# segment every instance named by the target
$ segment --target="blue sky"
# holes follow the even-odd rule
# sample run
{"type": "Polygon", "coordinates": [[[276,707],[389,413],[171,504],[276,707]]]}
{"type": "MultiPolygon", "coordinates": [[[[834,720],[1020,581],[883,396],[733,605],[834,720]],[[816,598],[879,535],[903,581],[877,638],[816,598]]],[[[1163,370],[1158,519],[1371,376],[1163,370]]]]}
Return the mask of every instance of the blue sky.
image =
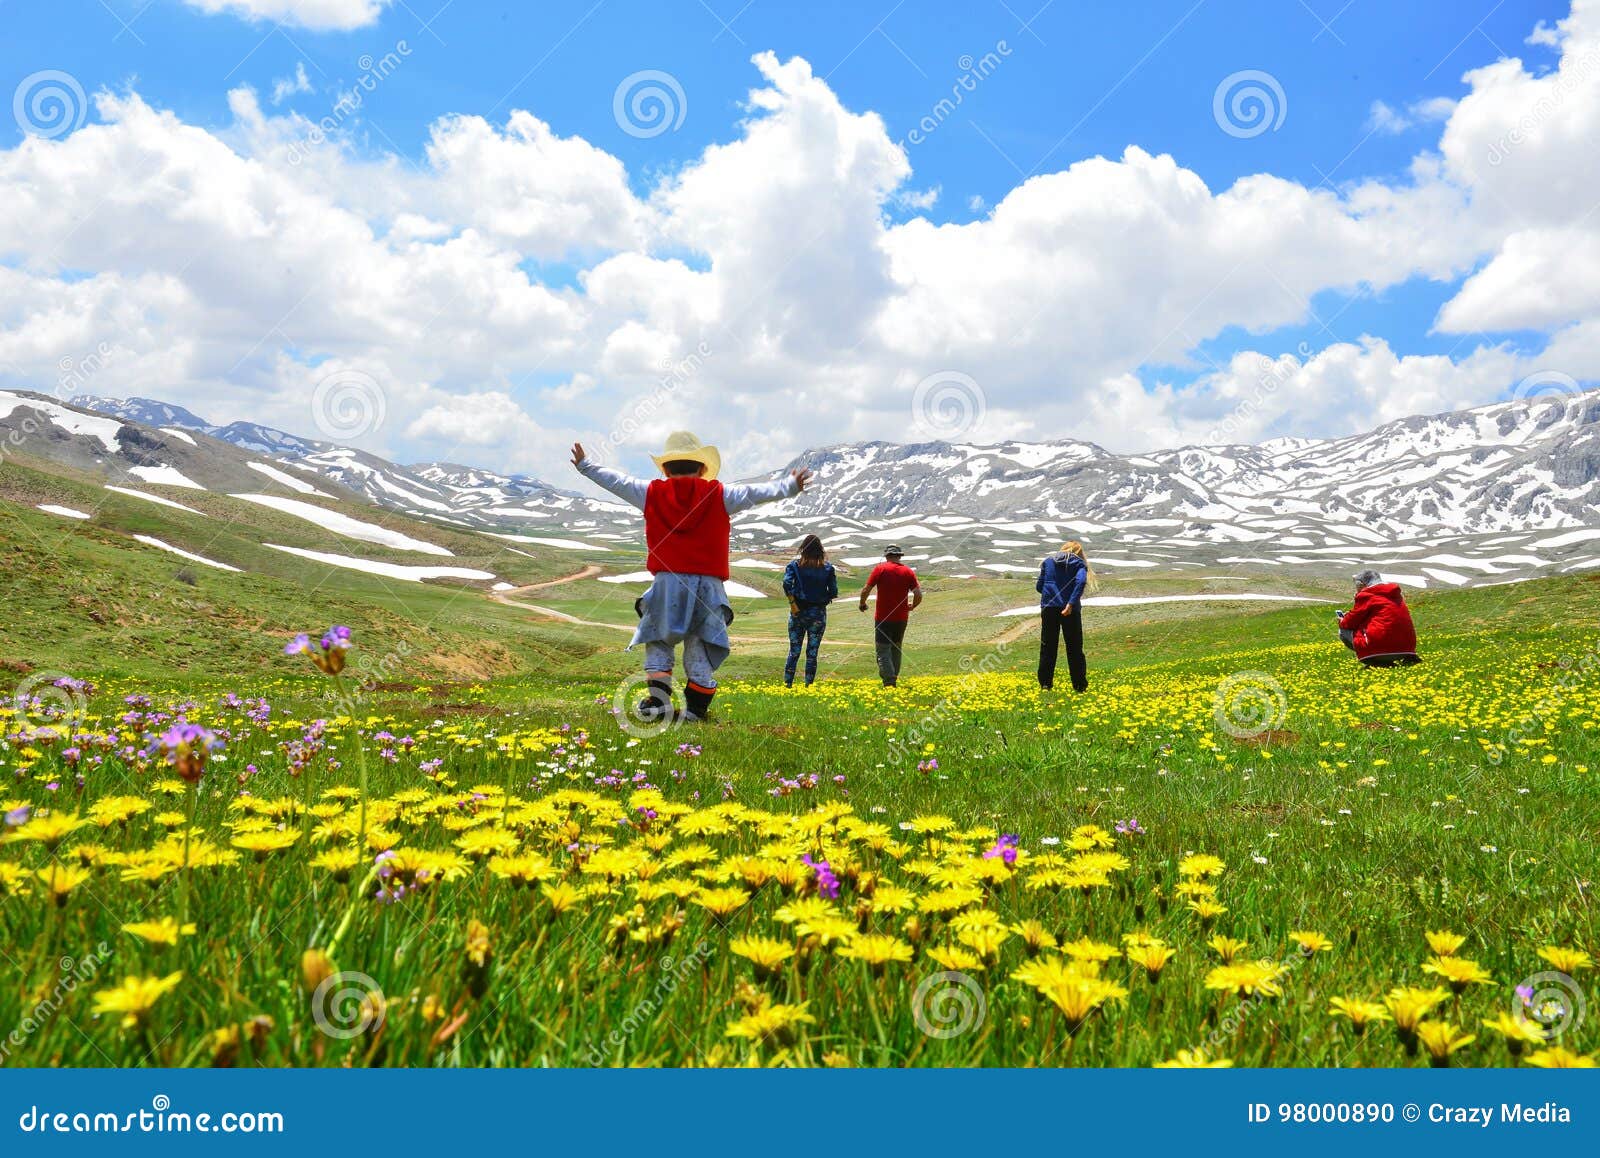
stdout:
{"type": "Polygon", "coordinates": [[[993,204],[1026,174],[1136,145],[1173,154],[1215,189],[1262,170],[1312,185],[1400,171],[1418,147],[1414,134],[1369,133],[1369,110],[1377,99],[1399,108],[1428,97],[1461,95],[1460,73],[1505,53],[1548,68],[1555,53],[1522,43],[1532,27],[1566,15],[1562,0],[1400,3],[1353,0],[1147,0],[1134,4],[982,0],[860,1],[543,0],[537,4],[414,1],[386,8],[372,27],[332,32],[204,14],[176,0],[5,0],[0,63],[9,77],[47,65],[69,71],[87,87],[137,85],[142,94],[195,124],[226,124],[228,89],[248,83],[265,92],[302,63],[317,93],[295,95],[292,105],[313,114],[337,88],[355,83],[362,55],[380,57],[402,39],[412,48],[403,83],[385,87],[366,107],[370,147],[417,154],[432,120],[448,111],[502,116],[512,107],[530,108],[563,134],[578,134],[620,157],[640,179],[727,138],[751,83],[750,56],[761,49],[806,57],[852,109],[878,111],[898,140],[951,88],[963,56],[980,57],[1004,40],[1012,50],[1004,68],[966,99],[954,130],[935,133],[913,153],[918,184],[942,186],[950,217],[961,220],[971,195],[993,204]],[[1241,69],[1264,69],[1278,78],[1288,96],[1288,113],[1280,130],[1243,140],[1214,132],[1210,98],[1220,77],[1241,69]],[[685,87],[689,112],[680,131],[650,139],[631,138],[612,122],[611,100],[617,79],[640,69],[668,70],[685,87]]]}
{"type": "MultiPolygon", "coordinates": [[[[88,93],[128,94],[249,156],[229,94],[250,87],[267,118],[324,118],[372,60],[400,51],[403,61],[336,130],[339,157],[347,164],[396,158],[401,172],[429,170],[424,149],[440,117],[479,117],[498,131],[517,109],[621,162],[630,192],[644,203],[713,147],[739,141],[754,114],[745,102],[764,83],[751,57],[802,58],[848,113],[881,115],[888,139],[902,144],[911,171],[879,208],[886,228],[922,218],[934,225],[980,223],[1024,182],[1096,156],[1117,160],[1129,146],[1171,158],[1217,195],[1256,173],[1345,197],[1364,181],[1404,190],[1418,157],[1436,156],[1448,107],[1416,112],[1426,102],[1469,95],[1461,75],[1505,57],[1520,58],[1528,79],[1551,75],[1563,52],[1556,38],[1529,35],[1568,16],[1569,3],[1550,0],[1454,0],[1448,3],[1378,3],[1373,0],[1164,0],[1115,4],[995,0],[778,3],[772,0],[501,2],[393,0],[355,28],[328,28],[330,11],[359,11],[365,0],[209,0],[196,6],[176,0],[0,0],[0,78],[7,88],[44,69],[65,71],[88,93]],[[644,69],[669,73],[683,93],[681,126],[649,137],[628,133],[613,113],[619,80],[644,69]],[[1281,125],[1253,136],[1220,131],[1213,100],[1222,78],[1246,69],[1268,73],[1283,93],[1281,125]],[[907,138],[985,53],[1002,59],[932,131],[907,138]],[[1373,120],[1377,101],[1397,114],[1385,128],[1373,120]],[[246,11],[299,12],[283,24],[246,11]]],[[[1147,391],[1183,390],[1245,352],[1276,355],[1379,336],[1400,356],[1450,355],[1459,360],[1484,345],[1534,358],[1561,326],[1504,324],[1493,330],[1434,332],[1439,312],[1497,252],[1490,241],[1463,247],[1447,277],[1436,266],[1350,290],[1346,272],[1283,286],[1306,303],[1297,318],[1223,317],[1177,333],[1182,356],[1159,355],[1139,365],[1099,364],[1136,376],[1147,391]]],[[[552,387],[598,373],[575,360],[543,365],[394,373],[448,393],[503,392],[541,426],[582,431],[600,411],[550,420],[552,387]]],[[[559,254],[514,253],[523,275],[552,292],[580,293],[585,272],[621,245],[586,248],[578,241],[559,254]]],[[[705,274],[726,260],[713,249],[671,239],[640,248],[705,274]]],[[[65,282],[103,272],[48,263],[11,247],[0,249],[0,260],[65,282]]],[[[308,366],[356,354],[354,341],[318,349],[297,336],[282,349],[308,366]]],[[[1253,435],[1332,432],[1289,414],[1253,435]]],[[[421,449],[421,429],[392,424],[382,447],[421,449]]],[[[393,214],[368,204],[357,209],[381,236],[393,214]]],[[[4,121],[0,148],[22,147],[24,129],[4,121]]],[[[1017,372],[984,373],[983,355],[967,355],[980,382],[1017,372]]],[[[333,204],[350,207],[360,195],[319,189],[333,204]]],[[[775,231],[805,228],[803,201],[794,221],[769,223],[775,231]]],[[[999,385],[988,406],[1002,415],[1011,401],[999,385]]],[[[840,426],[840,435],[880,432],[870,423],[840,426]]],[[[241,386],[232,408],[249,409],[251,394],[241,386]]],[[[470,223],[446,220],[441,228],[453,235],[470,223]]],[[[152,270],[120,267],[123,278],[152,270]]]]}

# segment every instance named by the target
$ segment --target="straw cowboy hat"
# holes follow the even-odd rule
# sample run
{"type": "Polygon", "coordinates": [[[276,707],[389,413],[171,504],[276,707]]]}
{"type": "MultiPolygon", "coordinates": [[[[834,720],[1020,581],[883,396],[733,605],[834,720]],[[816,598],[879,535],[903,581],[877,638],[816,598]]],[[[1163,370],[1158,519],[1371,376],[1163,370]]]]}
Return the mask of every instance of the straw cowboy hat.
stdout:
{"type": "Polygon", "coordinates": [[[693,433],[686,431],[674,431],[667,436],[663,452],[651,457],[658,468],[663,468],[665,463],[673,461],[691,461],[701,463],[706,469],[703,477],[709,480],[715,479],[720,469],[720,453],[716,447],[703,444],[693,433]]]}

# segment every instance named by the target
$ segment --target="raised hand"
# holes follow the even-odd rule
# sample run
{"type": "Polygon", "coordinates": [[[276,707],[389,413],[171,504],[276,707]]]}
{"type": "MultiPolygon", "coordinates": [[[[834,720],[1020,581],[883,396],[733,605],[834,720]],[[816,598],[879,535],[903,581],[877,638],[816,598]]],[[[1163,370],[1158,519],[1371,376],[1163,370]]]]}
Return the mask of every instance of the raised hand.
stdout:
{"type": "Polygon", "coordinates": [[[572,457],[571,462],[574,467],[578,467],[586,456],[584,449],[580,443],[574,442],[572,449],[572,457]]]}
{"type": "Polygon", "coordinates": [[[791,472],[792,476],[796,481],[799,490],[803,491],[813,476],[813,472],[808,468],[801,468],[791,472]]]}

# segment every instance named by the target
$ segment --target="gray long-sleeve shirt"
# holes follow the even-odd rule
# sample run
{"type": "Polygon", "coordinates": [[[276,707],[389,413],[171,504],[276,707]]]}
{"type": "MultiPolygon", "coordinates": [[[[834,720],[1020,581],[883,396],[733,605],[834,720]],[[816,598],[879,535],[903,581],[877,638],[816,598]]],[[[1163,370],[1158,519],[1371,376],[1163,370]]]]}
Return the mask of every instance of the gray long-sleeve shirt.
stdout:
{"type": "MultiPolygon", "coordinates": [[[[792,474],[771,482],[751,484],[723,484],[725,510],[731,516],[760,504],[790,497],[800,492],[798,484],[792,474]]],[[[650,480],[638,478],[599,464],[586,456],[577,468],[585,477],[618,498],[642,511],[650,480]]]]}
{"type": "MultiPolygon", "coordinates": [[[[714,576],[658,573],[640,601],[641,618],[629,646],[656,643],[672,646],[693,635],[704,643],[713,672],[724,661],[730,648],[726,627],[732,616],[722,580],[714,576]]],[[[758,505],[799,494],[799,486],[792,474],[770,483],[723,485],[724,505],[729,516],[758,505]]],[[[642,512],[650,482],[598,464],[586,456],[577,468],[586,478],[642,512]]]]}

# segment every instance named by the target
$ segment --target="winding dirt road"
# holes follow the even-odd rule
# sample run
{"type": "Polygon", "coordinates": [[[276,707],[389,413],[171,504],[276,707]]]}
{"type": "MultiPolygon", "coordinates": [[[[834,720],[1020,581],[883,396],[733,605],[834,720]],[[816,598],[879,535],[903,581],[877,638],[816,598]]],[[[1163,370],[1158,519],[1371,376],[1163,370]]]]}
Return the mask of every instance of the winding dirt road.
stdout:
{"type": "MultiPolygon", "coordinates": [[[[487,596],[494,601],[566,623],[625,632],[632,635],[633,626],[587,620],[556,609],[525,602],[513,597],[599,576],[605,568],[591,563],[572,574],[534,584],[517,587],[508,591],[490,591],[487,596]]],[[[764,636],[730,635],[730,641],[739,643],[786,644],[786,636],[764,636]]],[[[836,639],[830,636],[826,641],[827,646],[861,647],[870,645],[860,641],[836,639]]]]}
{"type": "Polygon", "coordinates": [[[603,567],[591,564],[567,576],[534,584],[514,588],[509,591],[489,591],[489,598],[497,602],[529,611],[545,617],[573,624],[622,631],[631,634],[634,629],[630,626],[587,620],[562,611],[525,602],[512,597],[595,577],[603,573],[603,567]]]}

